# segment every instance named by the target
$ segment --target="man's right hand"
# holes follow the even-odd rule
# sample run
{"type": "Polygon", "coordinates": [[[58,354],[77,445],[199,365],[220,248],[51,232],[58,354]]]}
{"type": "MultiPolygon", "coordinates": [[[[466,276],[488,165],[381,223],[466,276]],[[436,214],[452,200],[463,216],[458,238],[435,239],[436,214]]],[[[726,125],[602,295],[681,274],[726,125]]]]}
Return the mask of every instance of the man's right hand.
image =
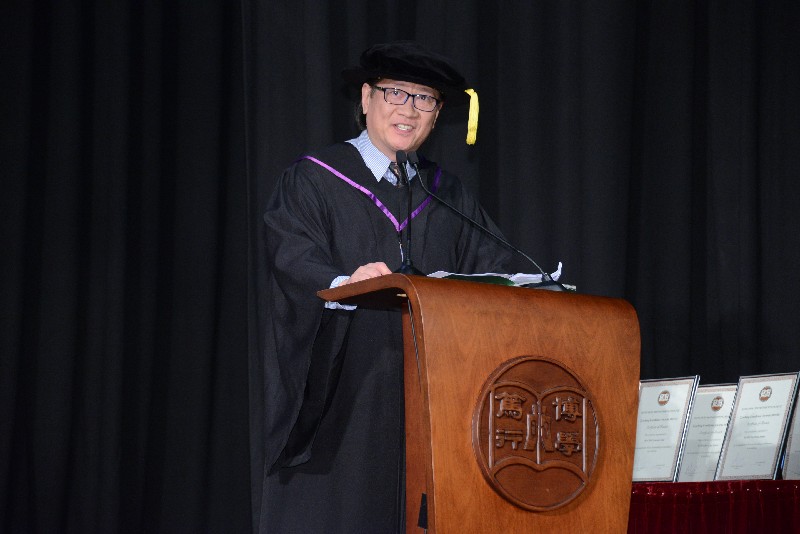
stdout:
{"type": "Polygon", "coordinates": [[[343,281],[340,285],[343,285],[360,281],[385,275],[393,273],[384,262],[375,262],[363,265],[357,268],[349,278],[343,281]]]}

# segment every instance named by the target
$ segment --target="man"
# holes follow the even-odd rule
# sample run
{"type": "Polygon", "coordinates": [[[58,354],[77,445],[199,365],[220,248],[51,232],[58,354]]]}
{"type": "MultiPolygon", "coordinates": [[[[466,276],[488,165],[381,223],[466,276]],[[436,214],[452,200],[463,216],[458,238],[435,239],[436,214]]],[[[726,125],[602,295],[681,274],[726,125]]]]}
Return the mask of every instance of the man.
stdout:
{"type": "Polygon", "coordinates": [[[343,71],[344,80],[360,85],[360,106],[367,126],[357,138],[309,154],[285,171],[265,212],[269,314],[264,343],[264,414],[255,409],[264,430],[263,473],[262,493],[257,512],[260,532],[345,533],[395,533],[404,529],[404,450],[401,319],[399,312],[367,310],[325,304],[314,294],[320,289],[388,274],[402,263],[408,188],[413,198],[413,265],[422,272],[503,272],[510,253],[494,239],[427,195],[418,184],[423,179],[438,196],[494,231],[500,232],[455,176],[422,157],[418,175],[409,165],[410,185],[405,186],[389,168],[398,150],[415,153],[430,135],[443,108],[464,99],[465,82],[447,60],[409,41],[377,45],[363,52],[358,66],[343,71]]]}

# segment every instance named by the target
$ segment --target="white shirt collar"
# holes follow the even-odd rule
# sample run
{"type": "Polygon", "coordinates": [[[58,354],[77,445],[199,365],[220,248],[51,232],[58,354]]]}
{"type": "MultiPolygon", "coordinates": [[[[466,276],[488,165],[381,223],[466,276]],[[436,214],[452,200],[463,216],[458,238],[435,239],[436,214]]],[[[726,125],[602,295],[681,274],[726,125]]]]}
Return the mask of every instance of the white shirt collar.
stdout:
{"type": "MultiPolygon", "coordinates": [[[[375,177],[377,181],[383,180],[391,160],[376,147],[370,140],[367,130],[365,128],[358,137],[346,141],[356,147],[363,159],[366,165],[375,177]]],[[[411,165],[407,164],[406,167],[410,180],[417,174],[411,165]]]]}

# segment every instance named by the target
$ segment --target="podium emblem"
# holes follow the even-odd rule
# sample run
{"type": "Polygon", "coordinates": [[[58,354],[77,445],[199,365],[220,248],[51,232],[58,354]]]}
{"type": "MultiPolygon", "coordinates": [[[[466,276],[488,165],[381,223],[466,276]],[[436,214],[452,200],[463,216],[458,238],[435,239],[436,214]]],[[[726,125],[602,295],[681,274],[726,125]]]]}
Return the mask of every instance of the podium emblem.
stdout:
{"type": "Polygon", "coordinates": [[[483,387],[473,413],[472,428],[473,450],[485,479],[496,492],[512,504],[531,511],[547,511],[562,507],[577,497],[588,485],[595,466],[600,446],[598,417],[590,394],[574,372],[554,360],[532,356],[522,356],[504,362],[489,377],[483,387]]]}

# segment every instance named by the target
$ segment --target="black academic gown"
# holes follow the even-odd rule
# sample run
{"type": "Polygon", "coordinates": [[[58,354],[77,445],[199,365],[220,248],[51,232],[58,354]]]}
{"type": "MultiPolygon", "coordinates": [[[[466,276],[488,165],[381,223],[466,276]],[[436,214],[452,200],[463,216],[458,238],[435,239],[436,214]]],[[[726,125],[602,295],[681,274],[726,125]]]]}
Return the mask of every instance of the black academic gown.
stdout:
{"type": "MultiPolygon", "coordinates": [[[[375,179],[352,144],[340,143],[311,155],[355,182],[349,183],[310,160],[304,158],[285,171],[265,211],[268,311],[263,359],[263,480],[258,531],[262,533],[389,533],[402,531],[404,518],[404,449],[401,318],[398,311],[327,310],[315,292],[328,287],[336,276],[350,274],[361,265],[381,260],[394,270],[402,261],[396,226],[369,196],[369,192],[402,223],[407,217],[407,191],[375,179]]],[[[510,254],[502,245],[433,199],[412,222],[412,260],[421,272],[504,272],[510,254]]],[[[457,178],[424,161],[420,174],[430,188],[439,173],[438,195],[494,231],[500,232],[457,178]]],[[[414,178],[412,185],[414,209],[421,205],[427,196],[414,178]]]]}

